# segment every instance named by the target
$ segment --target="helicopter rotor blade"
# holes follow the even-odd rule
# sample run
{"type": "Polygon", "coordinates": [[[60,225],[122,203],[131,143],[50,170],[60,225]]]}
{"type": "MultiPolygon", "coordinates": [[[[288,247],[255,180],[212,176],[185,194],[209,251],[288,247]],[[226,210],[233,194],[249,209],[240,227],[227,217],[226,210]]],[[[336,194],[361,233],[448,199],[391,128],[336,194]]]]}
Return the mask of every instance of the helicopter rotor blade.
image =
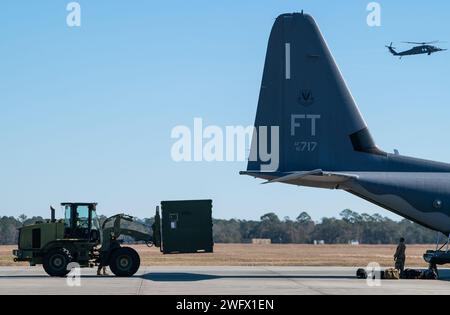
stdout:
{"type": "Polygon", "coordinates": [[[404,43],[408,44],[421,45],[426,45],[431,44],[438,43],[441,41],[435,40],[437,41],[425,42],[412,42],[406,41],[402,43],[404,43]]]}

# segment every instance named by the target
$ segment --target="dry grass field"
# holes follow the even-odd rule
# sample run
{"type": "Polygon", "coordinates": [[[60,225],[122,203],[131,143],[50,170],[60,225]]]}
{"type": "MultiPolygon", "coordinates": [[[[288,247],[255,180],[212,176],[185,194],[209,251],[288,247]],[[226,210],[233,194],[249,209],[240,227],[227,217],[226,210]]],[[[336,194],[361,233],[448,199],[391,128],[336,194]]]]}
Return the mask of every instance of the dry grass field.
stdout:
{"type": "MultiPolygon", "coordinates": [[[[361,245],[357,246],[343,245],[263,245],[241,244],[216,244],[214,254],[162,255],[157,248],[149,248],[144,245],[134,246],[141,255],[142,265],[149,266],[343,266],[354,267],[365,266],[370,262],[377,262],[384,267],[389,267],[393,265],[393,255],[395,251],[395,245],[361,245]]],[[[422,258],[423,253],[428,249],[433,249],[434,245],[409,245],[407,249],[407,265],[417,267],[426,266],[422,258]]],[[[15,246],[0,246],[0,266],[13,266],[17,264],[12,261],[11,253],[15,246]]]]}

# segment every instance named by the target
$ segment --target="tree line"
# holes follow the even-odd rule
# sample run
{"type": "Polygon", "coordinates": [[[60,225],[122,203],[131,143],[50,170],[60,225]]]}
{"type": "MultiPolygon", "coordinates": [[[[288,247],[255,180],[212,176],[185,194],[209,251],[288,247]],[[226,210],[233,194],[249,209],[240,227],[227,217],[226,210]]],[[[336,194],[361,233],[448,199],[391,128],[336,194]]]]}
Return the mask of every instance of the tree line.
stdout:
{"type": "Polygon", "coordinates": [[[214,240],[218,243],[247,243],[256,238],[271,239],[272,243],[284,243],[311,244],[315,241],[323,241],[327,244],[346,244],[354,240],[362,244],[396,244],[403,236],[409,244],[430,244],[436,241],[436,232],[404,219],[398,222],[378,214],[371,215],[367,214],[362,214],[346,209],[340,213],[340,218],[324,218],[319,222],[314,222],[308,213],[302,212],[295,220],[287,217],[282,220],[274,213],[265,214],[259,221],[231,220],[214,220],[214,240]]]}
{"type": "MultiPolygon", "coordinates": [[[[362,214],[346,209],[340,213],[339,217],[324,218],[319,222],[315,222],[307,212],[301,212],[295,220],[288,217],[281,219],[274,213],[267,213],[258,220],[243,220],[233,219],[229,220],[215,219],[213,229],[215,243],[248,243],[255,239],[270,239],[272,243],[291,244],[311,244],[315,241],[323,241],[327,244],[345,244],[351,241],[356,241],[362,244],[395,244],[403,236],[409,244],[426,244],[435,243],[437,233],[405,219],[398,222],[378,214],[371,215],[367,214],[362,214]]],[[[41,217],[27,218],[24,214],[17,218],[4,216],[0,218],[0,245],[6,245],[17,244],[18,234],[18,228],[39,221],[44,221],[41,217]]],[[[153,222],[153,218],[140,220],[150,227],[153,222]]],[[[107,217],[101,216],[99,220],[103,221],[107,217]]]]}

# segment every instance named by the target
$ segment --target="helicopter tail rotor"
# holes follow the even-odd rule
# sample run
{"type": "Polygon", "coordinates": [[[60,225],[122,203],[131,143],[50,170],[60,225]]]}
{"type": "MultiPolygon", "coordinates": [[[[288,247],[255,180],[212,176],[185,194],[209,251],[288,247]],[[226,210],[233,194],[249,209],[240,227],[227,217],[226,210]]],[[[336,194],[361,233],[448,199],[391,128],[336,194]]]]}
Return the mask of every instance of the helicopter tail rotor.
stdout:
{"type": "Polygon", "coordinates": [[[391,42],[389,46],[386,46],[386,48],[388,48],[392,55],[396,56],[397,55],[399,54],[394,50],[397,48],[393,47],[393,43],[391,42]]]}

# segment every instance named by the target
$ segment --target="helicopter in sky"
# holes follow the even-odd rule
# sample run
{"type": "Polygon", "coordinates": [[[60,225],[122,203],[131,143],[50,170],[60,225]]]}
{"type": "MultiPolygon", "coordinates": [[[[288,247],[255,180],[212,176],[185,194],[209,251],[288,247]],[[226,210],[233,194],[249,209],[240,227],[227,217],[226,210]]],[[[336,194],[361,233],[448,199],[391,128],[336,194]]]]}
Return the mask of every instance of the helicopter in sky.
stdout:
{"type": "Polygon", "coordinates": [[[426,54],[430,55],[437,52],[445,51],[448,49],[443,49],[432,45],[432,44],[439,43],[439,41],[434,41],[430,42],[402,42],[407,44],[418,45],[410,49],[402,52],[397,52],[395,47],[392,47],[393,43],[392,43],[388,46],[386,46],[389,50],[392,55],[401,57],[400,58],[400,59],[404,56],[409,56],[413,55],[426,54]]]}

